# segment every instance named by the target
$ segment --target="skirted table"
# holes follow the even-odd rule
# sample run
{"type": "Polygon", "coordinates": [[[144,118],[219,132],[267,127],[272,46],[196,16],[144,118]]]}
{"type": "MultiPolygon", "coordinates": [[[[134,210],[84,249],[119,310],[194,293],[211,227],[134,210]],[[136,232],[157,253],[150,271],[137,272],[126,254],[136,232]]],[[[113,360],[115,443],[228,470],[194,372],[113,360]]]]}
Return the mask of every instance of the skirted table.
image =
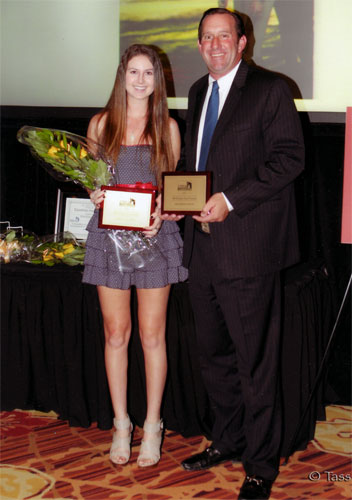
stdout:
{"type": "MultiPolygon", "coordinates": [[[[53,410],[72,426],[88,427],[93,421],[102,429],[111,429],[113,414],[104,365],[104,335],[96,287],[81,283],[83,268],[57,265],[50,268],[23,263],[11,263],[1,265],[2,306],[1,311],[1,373],[2,377],[1,410],[26,409],[53,410]]],[[[283,414],[283,440],[281,454],[285,456],[300,416],[308,398],[322,357],[331,325],[332,297],[328,278],[321,268],[308,265],[299,265],[285,273],[283,335],[281,350],[283,414]]],[[[162,411],[166,427],[187,436],[202,434],[208,436],[212,420],[210,405],[202,382],[197,356],[193,316],[189,299],[187,282],[172,286],[169,303],[167,327],[168,375],[162,411]]],[[[138,330],[136,295],[133,290],[131,304],[133,323],[129,352],[128,403],[130,416],[139,426],[143,425],[146,408],[146,396],[143,355],[138,330]]],[[[316,420],[325,418],[322,383],[313,400],[294,449],[304,449],[313,436],[316,420]]]]}

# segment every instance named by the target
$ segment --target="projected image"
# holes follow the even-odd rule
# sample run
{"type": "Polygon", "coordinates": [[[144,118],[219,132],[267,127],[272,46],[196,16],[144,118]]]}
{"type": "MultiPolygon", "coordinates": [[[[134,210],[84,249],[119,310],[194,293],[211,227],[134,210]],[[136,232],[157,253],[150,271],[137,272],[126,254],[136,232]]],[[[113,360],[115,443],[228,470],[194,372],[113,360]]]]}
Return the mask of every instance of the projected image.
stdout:
{"type": "Polygon", "coordinates": [[[245,21],[249,49],[246,57],[252,57],[256,65],[278,72],[292,79],[296,83],[302,98],[309,99],[313,97],[313,20],[314,0],[240,0],[228,1],[219,1],[220,6],[228,8],[234,8],[242,14],[245,21]]]}
{"type": "Polygon", "coordinates": [[[207,71],[197,49],[197,30],[199,21],[204,10],[213,7],[224,7],[237,10],[242,14],[245,22],[248,41],[245,59],[259,66],[285,75],[296,84],[297,90],[295,97],[313,98],[313,0],[248,0],[190,1],[170,0],[161,2],[156,0],[145,2],[138,0],[120,0],[120,54],[132,43],[144,43],[156,46],[164,56],[164,65],[167,69],[168,97],[187,97],[190,85],[207,71]]]}

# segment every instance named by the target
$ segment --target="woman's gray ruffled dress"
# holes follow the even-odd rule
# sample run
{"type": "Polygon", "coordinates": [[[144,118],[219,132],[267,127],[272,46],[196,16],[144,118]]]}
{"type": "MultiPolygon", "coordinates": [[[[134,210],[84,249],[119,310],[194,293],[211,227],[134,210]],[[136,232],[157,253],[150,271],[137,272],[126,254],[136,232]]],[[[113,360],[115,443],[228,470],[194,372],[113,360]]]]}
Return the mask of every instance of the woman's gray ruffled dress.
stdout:
{"type": "MultiPolygon", "coordinates": [[[[164,221],[159,232],[153,240],[156,244],[151,252],[157,251],[157,256],[149,261],[147,253],[146,263],[141,268],[135,267],[133,259],[128,259],[121,264],[121,255],[118,256],[113,239],[108,235],[111,230],[98,228],[98,210],[95,211],[87,226],[88,236],[86,243],[86,254],[84,264],[83,282],[86,283],[120,289],[129,289],[133,284],[138,288],[158,288],[187,279],[188,273],[181,263],[183,242],[176,222],[164,221]]],[[[147,144],[139,146],[122,146],[118,160],[115,177],[116,183],[131,184],[139,182],[156,184],[155,176],[149,169],[151,149],[147,144]]]]}

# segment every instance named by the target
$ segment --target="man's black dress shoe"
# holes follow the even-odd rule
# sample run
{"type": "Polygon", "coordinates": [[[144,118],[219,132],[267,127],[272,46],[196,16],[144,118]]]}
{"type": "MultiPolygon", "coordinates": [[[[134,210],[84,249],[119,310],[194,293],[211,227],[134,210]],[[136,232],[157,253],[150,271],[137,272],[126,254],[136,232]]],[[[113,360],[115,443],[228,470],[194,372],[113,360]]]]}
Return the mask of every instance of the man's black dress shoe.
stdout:
{"type": "Polygon", "coordinates": [[[238,500],[256,500],[269,499],[270,497],[271,488],[273,481],[262,478],[259,476],[246,476],[239,493],[238,500]]]}
{"type": "Polygon", "coordinates": [[[233,453],[223,453],[211,446],[200,453],[192,456],[181,463],[182,467],[187,471],[195,471],[200,470],[207,469],[227,461],[240,461],[241,459],[239,453],[231,452],[233,453]]]}

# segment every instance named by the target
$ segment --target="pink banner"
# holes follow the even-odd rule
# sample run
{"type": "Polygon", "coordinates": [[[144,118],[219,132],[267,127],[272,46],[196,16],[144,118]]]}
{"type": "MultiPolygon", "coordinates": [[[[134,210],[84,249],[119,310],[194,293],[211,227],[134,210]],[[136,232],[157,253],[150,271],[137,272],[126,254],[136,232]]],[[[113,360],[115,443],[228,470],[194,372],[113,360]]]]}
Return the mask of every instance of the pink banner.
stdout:
{"type": "Polygon", "coordinates": [[[341,234],[341,243],[352,243],[352,107],[348,107],[346,111],[345,149],[344,167],[343,188],[342,218],[341,234]]]}

